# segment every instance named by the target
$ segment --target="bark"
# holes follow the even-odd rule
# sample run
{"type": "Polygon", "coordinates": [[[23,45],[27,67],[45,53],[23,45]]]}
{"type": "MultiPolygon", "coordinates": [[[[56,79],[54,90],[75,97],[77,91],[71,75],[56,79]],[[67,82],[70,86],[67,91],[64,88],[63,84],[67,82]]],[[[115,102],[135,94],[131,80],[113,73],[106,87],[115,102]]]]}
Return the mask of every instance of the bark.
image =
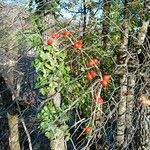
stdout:
{"type": "Polygon", "coordinates": [[[102,46],[104,50],[108,50],[108,45],[109,39],[108,35],[109,37],[109,32],[110,24],[109,17],[111,4],[111,0],[104,0],[103,3],[104,3],[103,6],[103,17],[102,32],[102,37],[103,35],[102,42],[102,46]]]}
{"type": "Polygon", "coordinates": [[[118,106],[118,111],[117,126],[117,131],[116,142],[116,146],[117,148],[121,148],[124,142],[125,138],[125,133],[126,117],[126,105],[127,95],[126,97],[127,89],[127,78],[125,74],[124,74],[120,80],[121,86],[120,96],[120,100],[118,106]]]}
{"type": "Polygon", "coordinates": [[[142,149],[149,150],[150,148],[150,133],[149,131],[150,127],[149,129],[150,123],[150,118],[148,114],[150,114],[150,107],[148,106],[142,106],[141,109],[140,113],[139,126],[139,134],[138,132],[139,137],[139,141],[138,150],[144,150],[142,149]]]}
{"type": "Polygon", "coordinates": [[[85,36],[86,26],[86,18],[87,20],[86,12],[86,0],[83,0],[83,10],[84,8],[83,15],[83,38],[85,36]]]}
{"type": "Polygon", "coordinates": [[[136,77],[134,74],[130,74],[130,76],[128,76],[127,81],[128,79],[127,83],[128,87],[127,95],[128,93],[127,97],[126,112],[126,137],[124,146],[126,146],[130,145],[130,144],[133,139],[134,133],[133,135],[134,131],[133,133],[134,130],[133,125],[133,111],[135,99],[135,85],[136,87],[135,83],[136,77]]]}
{"type": "MultiPolygon", "coordinates": [[[[9,81],[8,83],[4,80],[3,76],[0,76],[0,84],[1,84],[0,88],[0,92],[2,100],[3,108],[4,106],[7,111],[8,122],[9,130],[9,146],[11,150],[20,150],[19,135],[18,125],[19,121],[18,115],[17,106],[14,100],[14,95],[12,93],[12,89],[13,87],[11,83],[9,81]],[[9,84],[10,88],[8,86],[9,84]]],[[[13,76],[11,74],[7,72],[11,77],[13,76]]],[[[7,81],[12,79],[8,78],[7,77],[7,81]]]]}
{"type": "MultiPolygon", "coordinates": [[[[19,132],[18,127],[19,121],[18,110],[17,105],[15,100],[17,96],[18,98],[19,96],[20,89],[18,90],[19,89],[15,89],[16,84],[17,86],[16,78],[20,77],[17,75],[19,74],[15,74],[16,67],[13,66],[11,71],[9,72],[8,70],[7,72],[9,75],[8,79],[6,80],[8,80],[8,84],[11,90],[12,94],[12,101],[14,102],[16,111],[13,115],[12,113],[12,115],[8,113],[8,117],[9,129],[10,133],[9,138],[9,142],[11,150],[20,150],[21,148],[20,149],[19,136],[19,132]]],[[[9,67],[9,69],[11,65],[10,63],[9,67]]]]}
{"type": "Polygon", "coordinates": [[[118,106],[118,110],[117,127],[116,143],[116,147],[120,149],[120,147],[121,149],[125,140],[125,135],[126,119],[126,115],[127,91],[127,66],[128,56],[127,52],[128,48],[128,18],[129,14],[128,9],[128,2],[129,1],[125,0],[124,7],[124,21],[122,27],[123,28],[122,35],[122,40],[120,49],[119,62],[121,71],[120,74],[120,85],[121,83],[120,97],[118,106]]]}
{"type": "MultiPolygon", "coordinates": [[[[64,131],[58,129],[58,133],[62,133],[60,134],[59,135],[60,136],[55,139],[50,141],[50,149],[53,150],[64,150],[68,149],[66,147],[66,143],[64,137],[64,131]]],[[[50,96],[54,95],[52,99],[53,99],[53,102],[56,107],[60,107],[61,103],[61,94],[55,90],[51,90],[48,95],[49,96],[50,96]]],[[[45,22],[48,22],[51,16],[49,15],[45,15],[47,16],[43,16],[42,20],[45,22]]],[[[47,31],[43,32],[42,35],[43,39],[46,39],[47,37],[47,35],[51,34],[46,32],[49,32],[47,31]]],[[[56,46],[58,44],[57,42],[56,46]]],[[[57,133],[55,134],[58,135],[57,133]]],[[[59,85],[58,86],[59,88],[59,85]]]]}
{"type": "Polygon", "coordinates": [[[93,12],[94,6],[94,1],[92,0],[90,0],[89,5],[89,19],[88,24],[91,25],[92,25],[92,20],[94,16],[94,10],[93,12]]]}
{"type": "MultiPolygon", "coordinates": [[[[64,131],[62,131],[58,129],[59,134],[60,133],[59,135],[60,136],[55,139],[50,141],[51,150],[66,150],[67,148],[66,147],[66,143],[64,137],[64,131]]],[[[60,107],[61,103],[61,96],[59,92],[57,92],[53,98],[53,101],[56,107],[60,107]]],[[[50,95],[54,95],[52,94],[56,92],[57,91],[52,91],[54,92],[50,93],[50,95]]],[[[58,135],[57,133],[56,135],[58,135]]]]}
{"type": "Polygon", "coordinates": [[[19,121],[18,115],[12,115],[8,113],[7,115],[8,117],[8,122],[10,134],[9,137],[9,145],[11,150],[20,150],[19,137],[18,125],[19,121]]]}
{"type": "Polygon", "coordinates": [[[140,46],[143,44],[145,39],[148,28],[149,24],[149,20],[147,21],[143,21],[142,26],[140,29],[139,33],[138,34],[138,38],[137,36],[138,43],[136,43],[140,46]]]}
{"type": "Polygon", "coordinates": [[[142,94],[139,98],[138,102],[141,103],[142,106],[150,106],[150,99],[148,99],[146,95],[142,94]]]}
{"type": "MultiPolygon", "coordinates": [[[[97,109],[96,107],[97,111],[95,115],[95,119],[94,117],[95,121],[95,125],[96,129],[100,129],[102,125],[102,124],[104,121],[104,116],[102,115],[102,111],[97,109]]],[[[103,135],[101,130],[99,130],[96,135],[95,137],[97,142],[98,141],[99,141],[103,139],[103,135]]],[[[98,142],[95,143],[95,148],[98,149],[99,149],[100,146],[101,148],[101,144],[98,142]]],[[[104,142],[103,144],[105,144],[104,142]]]]}
{"type": "Polygon", "coordinates": [[[64,141],[65,141],[64,138],[63,134],[64,136],[64,131],[59,131],[59,134],[61,132],[60,136],[56,139],[55,140],[51,140],[50,147],[51,145],[51,150],[66,150],[67,149],[66,144],[64,141]]]}
{"type": "MultiPolygon", "coordinates": [[[[139,127],[137,132],[138,140],[139,138],[137,149],[139,150],[146,149],[146,150],[150,149],[150,136],[149,132],[150,122],[150,116],[149,118],[150,111],[149,106],[150,108],[150,100],[147,98],[146,97],[145,93],[140,96],[139,101],[141,104],[141,108],[139,112],[139,118],[138,122],[139,127]]],[[[146,36],[146,35],[150,34],[148,32],[149,20],[143,20],[143,22],[138,34],[137,39],[136,45],[136,50],[143,49],[145,43],[143,42],[147,41],[146,42],[146,44],[149,39],[146,41],[146,36]]],[[[146,16],[149,12],[148,11],[148,5],[145,5],[145,14],[146,16]]],[[[149,68],[150,69],[148,65],[145,72],[148,72],[149,68]]],[[[144,64],[143,62],[147,59],[145,58],[143,59],[141,63],[144,64]]],[[[141,55],[143,52],[145,55],[145,52],[141,51],[141,55]]],[[[148,43],[148,45],[147,50],[149,46],[149,41],[148,43]]],[[[147,82],[146,79],[145,82],[147,82]]],[[[136,139],[135,140],[136,142],[136,139]]]]}

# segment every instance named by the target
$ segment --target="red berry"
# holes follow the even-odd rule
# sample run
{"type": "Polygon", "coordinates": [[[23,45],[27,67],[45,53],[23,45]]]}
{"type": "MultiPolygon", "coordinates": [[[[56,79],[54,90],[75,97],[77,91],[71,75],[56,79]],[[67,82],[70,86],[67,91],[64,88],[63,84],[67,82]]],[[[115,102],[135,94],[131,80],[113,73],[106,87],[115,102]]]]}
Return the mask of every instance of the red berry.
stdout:
{"type": "Polygon", "coordinates": [[[88,64],[89,67],[92,67],[98,64],[98,60],[96,59],[92,59],[88,64]]]}
{"type": "Polygon", "coordinates": [[[93,79],[94,78],[97,76],[97,75],[95,71],[90,71],[90,73],[93,79]]]}
{"type": "Polygon", "coordinates": [[[91,132],[91,128],[90,127],[86,127],[85,129],[85,133],[88,134],[92,133],[91,132]]]}
{"type": "Polygon", "coordinates": [[[62,34],[64,37],[67,37],[71,35],[71,32],[69,31],[63,31],[62,34]]]}
{"type": "Polygon", "coordinates": [[[97,64],[99,63],[98,59],[94,59],[92,60],[96,63],[94,64],[97,64]]]}
{"type": "Polygon", "coordinates": [[[48,46],[49,45],[52,45],[53,41],[49,38],[47,41],[48,46]]]}
{"type": "Polygon", "coordinates": [[[108,82],[106,80],[102,80],[101,83],[103,87],[107,87],[108,86],[108,82]]]}
{"type": "Polygon", "coordinates": [[[83,40],[78,40],[78,43],[83,44],[83,40]]]}
{"type": "Polygon", "coordinates": [[[83,47],[83,44],[79,43],[80,42],[75,42],[74,45],[75,48],[80,49],[83,47]]]}
{"type": "Polygon", "coordinates": [[[103,80],[107,81],[108,82],[110,78],[110,75],[103,75],[103,80]]]}
{"type": "Polygon", "coordinates": [[[103,104],[104,102],[103,98],[99,97],[98,99],[97,97],[97,103],[99,104],[103,104]]]}
{"type": "Polygon", "coordinates": [[[51,37],[54,38],[59,38],[60,36],[60,34],[54,33],[52,33],[51,37]]]}
{"type": "Polygon", "coordinates": [[[91,72],[87,73],[86,78],[88,80],[92,80],[93,78],[91,74],[89,73],[91,72]]]}
{"type": "Polygon", "coordinates": [[[95,66],[95,63],[92,59],[88,64],[89,67],[91,67],[95,66]]]}
{"type": "Polygon", "coordinates": [[[74,47],[78,49],[81,49],[83,46],[83,40],[78,40],[80,41],[76,41],[74,44],[74,47]]]}

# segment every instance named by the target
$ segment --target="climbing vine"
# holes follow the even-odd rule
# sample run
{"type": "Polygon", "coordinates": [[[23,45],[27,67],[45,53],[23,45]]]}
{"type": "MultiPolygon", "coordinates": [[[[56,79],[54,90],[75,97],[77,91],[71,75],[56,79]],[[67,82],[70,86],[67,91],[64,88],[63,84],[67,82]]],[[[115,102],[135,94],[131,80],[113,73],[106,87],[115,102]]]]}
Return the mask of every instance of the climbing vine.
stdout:
{"type": "MultiPolygon", "coordinates": [[[[40,110],[37,116],[39,121],[39,129],[50,139],[57,139],[60,135],[64,137],[66,141],[70,138],[69,129],[69,124],[71,117],[69,112],[73,110],[75,107],[82,111],[82,115],[87,119],[83,130],[87,135],[91,134],[95,127],[95,113],[102,111],[103,107],[109,96],[109,91],[112,86],[110,81],[111,77],[109,74],[112,68],[113,64],[112,60],[109,58],[112,53],[108,53],[106,59],[103,60],[103,63],[100,59],[104,55],[104,51],[98,46],[98,42],[96,38],[91,39],[88,35],[85,39],[79,38],[75,39],[75,34],[73,37],[73,33],[66,28],[65,29],[55,30],[48,36],[46,40],[43,40],[41,33],[36,29],[34,29],[34,33],[28,35],[28,41],[33,48],[36,55],[33,65],[37,73],[37,80],[36,87],[39,89],[40,93],[46,96],[48,100],[45,104],[40,110]],[[53,93],[55,96],[55,92],[59,92],[61,96],[61,102],[59,106],[56,106],[53,100],[53,93]],[[89,53],[84,50],[89,48],[92,44],[96,45],[94,49],[89,50],[89,53]],[[103,69],[104,73],[101,71],[103,69]]],[[[36,26],[45,26],[40,23],[36,21],[36,26]]]]}

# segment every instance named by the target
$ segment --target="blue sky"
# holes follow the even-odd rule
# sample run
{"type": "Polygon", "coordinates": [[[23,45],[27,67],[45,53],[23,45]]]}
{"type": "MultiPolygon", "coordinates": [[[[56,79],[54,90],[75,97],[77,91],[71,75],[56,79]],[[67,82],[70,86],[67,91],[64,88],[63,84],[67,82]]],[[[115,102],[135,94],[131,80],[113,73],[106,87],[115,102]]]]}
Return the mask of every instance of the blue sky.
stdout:
{"type": "Polygon", "coordinates": [[[3,0],[4,2],[9,3],[16,3],[20,4],[28,2],[28,0],[3,0]]]}
{"type": "MultiPolygon", "coordinates": [[[[26,7],[28,7],[28,4],[29,0],[4,0],[4,2],[8,3],[12,3],[25,6],[26,7]]],[[[72,13],[69,11],[65,9],[62,9],[61,12],[63,15],[64,16],[66,17],[64,18],[73,18],[71,17],[75,14],[73,13],[72,13]]],[[[81,11],[82,11],[81,4],[81,0],[78,0],[78,2],[75,6],[75,7],[72,8],[71,11],[75,11],[76,12],[80,10],[81,11]]],[[[66,2],[66,3],[71,1],[69,0],[61,0],[61,3],[66,2]]],[[[102,11],[99,11],[97,14],[97,16],[101,16],[99,15],[102,14],[102,11]]],[[[79,15],[81,15],[80,13],[79,15]]]]}
{"type": "Polygon", "coordinates": [[[10,4],[11,3],[20,5],[27,6],[29,1],[30,0],[2,0],[5,2],[10,4]]]}
{"type": "MultiPolygon", "coordinates": [[[[29,0],[5,0],[3,1],[9,4],[15,4],[22,5],[26,7],[28,7],[28,4],[29,0]]],[[[61,12],[66,18],[71,18],[72,16],[72,14],[67,11],[68,10],[62,9],[61,12]]],[[[61,2],[68,2],[68,0],[61,0],[61,2]]],[[[80,1],[81,0],[79,0],[79,1],[80,1]]]]}

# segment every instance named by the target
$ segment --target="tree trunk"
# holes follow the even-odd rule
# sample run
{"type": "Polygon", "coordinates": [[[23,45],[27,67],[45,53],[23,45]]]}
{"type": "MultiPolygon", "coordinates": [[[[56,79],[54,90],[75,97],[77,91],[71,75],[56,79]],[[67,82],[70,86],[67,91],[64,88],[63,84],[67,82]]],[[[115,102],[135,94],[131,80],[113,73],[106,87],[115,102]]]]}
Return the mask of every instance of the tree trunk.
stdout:
{"type": "MultiPolygon", "coordinates": [[[[12,71],[7,71],[7,72],[10,76],[8,78],[9,81],[8,84],[10,87],[12,94],[12,102],[14,103],[14,107],[16,112],[13,114],[12,115],[8,113],[8,118],[9,128],[10,134],[9,138],[9,142],[11,150],[20,150],[21,148],[20,149],[19,136],[19,129],[18,131],[19,117],[18,113],[19,111],[17,105],[16,98],[20,97],[19,96],[20,88],[18,89],[17,90],[18,86],[16,80],[18,77],[19,79],[19,74],[17,74],[14,72],[18,70],[17,69],[14,65],[12,71]]],[[[11,64],[9,67],[10,69],[11,64]]]]}
{"type": "Polygon", "coordinates": [[[103,6],[103,17],[102,32],[102,37],[103,35],[102,42],[102,46],[104,50],[108,50],[109,33],[110,22],[109,19],[110,21],[109,17],[111,4],[111,0],[104,0],[103,3],[104,3],[103,6]]]}
{"type": "MultiPolygon", "coordinates": [[[[64,139],[64,131],[63,131],[59,129],[58,128],[59,132],[58,130],[59,134],[60,132],[59,137],[56,137],[58,138],[50,141],[51,150],[66,150],[67,148],[66,147],[66,143],[64,139]]],[[[53,101],[56,107],[60,107],[61,103],[61,97],[60,93],[56,93],[54,97],[53,96],[53,101]]],[[[56,91],[52,92],[55,93],[55,92],[56,91]]]]}
{"type": "Polygon", "coordinates": [[[88,24],[91,28],[92,26],[92,21],[94,17],[94,10],[93,12],[94,6],[94,1],[92,0],[90,0],[89,5],[89,17],[88,24]]]}
{"type": "Polygon", "coordinates": [[[126,105],[127,95],[126,97],[127,89],[127,78],[125,74],[121,77],[123,78],[120,78],[121,87],[120,96],[120,100],[118,106],[118,111],[117,126],[117,131],[116,142],[116,146],[117,148],[121,148],[124,142],[125,138],[125,133],[126,117],[126,105]]]}
{"type": "Polygon", "coordinates": [[[86,17],[87,19],[86,12],[86,0],[83,0],[83,36],[82,34],[83,38],[85,36],[86,24],[86,17]]]}
{"type": "Polygon", "coordinates": [[[19,122],[18,115],[12,115],[8,113],[7,115],[8,117],[8,122],[10,134],[9,135],[9,145],[11,150],[20,150],[19,137],[18,124],[19,122]]]}
{"type": "MultiPolygon", "coordinates": [[[[149,117],[150,111],[150,100],[145,98],[147,97],[142,95],[141,96],[141,109],[139,109],[139,119],[137,118],[138,119],[139,127],[137,133],[138,138],[139,140],[137,145],[137,149],[140,150],[149,150],[150,148],[150,136],[149,132],[150,126],[150,115],[149,117]]],[[[138,34],[137,41],[135,47],[136,45],[136,51],[143,49],[147,49],[145,52],[142,51],[141,52],[142,55],[144,53],[144,58],[141,63],[142,67],[144,67],[146,58],[146,54],[145,53],[147,51],[148,55],[149,55],[149,39],[145,40],[147,35],[150,33],[148,33],[149,19],[148,21],[144,20],[138,34]],[[148,45],[145,46],[145,43],[148,43],[148,45]]],[[[146,67],[146,71],[143,73],[145,73],[149,72],[150,66],[146,67]]],[[[147,84],[147,78],[146,80],[144,76],[144,84],[146,84],[142,86],[144,86],[147,84]]],[[[141,92],[144,94],[146,94],[144,90],[143,87],[140,88],[143,89],[141,92]]],[[[146,15],[150,12],[146,11],[145,11],[146,15]]],[[[145,10],[148,10],[148,8],[146,9],[145,7],[145,10]]],[[[150,77],[145,77],[148,78],[150,77]]],[[[147,6],[146,4],[145,6],[147,6]]],[[[141,61],[140,59],[139,61],[141,61]]],[[[136,142],[136,139],[135,140],[136,142]]]]}
{"type": "MultiPolygon", "coordinates": [[[[64,150],[68,149],[66,147],[66,143],[64,137],[64,131],[63,131],[59,129],[58,128],[58,133],[62,133],[60,134],[59,135],[60,136],[55,139],[50,141],[50,149],[53,150],[64,150]]],[[[60,107],[61,103],[61,94],[55,90],[51,90],[48,95],[50,96],[52,95],[56,95],[54,96],[53,97],[53,102],[56,107],[60,107]]],[[[45,15],[47,16],[43,16],[42,20],[44,21],[42,22],[46,22],[48,23],[51,18],[50,19],[51,15],[45,15]]],[[[42,32],[42,35],[43,39],[47,39],[47,35],[51,34],[47,32],[49,31],[44,31],[46,32],[42,32]]],[[[56,44],[58,47],[57,43],[56,44]]],[[[55,134],[58,135],[57,133],[55,134]]],[[[58,86],[59,88],[59,85],[58,86]]]]}
{"type": "MultiPolygon", "coordinates": [[[[14,102],[13,95],[9,87],[7,85],[9,84],[7,84],[2,76],[0,76],[0,81],[1,87],[0,85],[0,90],[2,101],[3,106],[7,111],[8,120],[9,132],[10,133],[9,136],[9,145],[11,150],[20,150],[19,136],[18,125],[19,120],[18,116],[16,103],[14,102]]],[[[6,79],[9,80],[9,78],[6,79]]],[[[8,85],[11,86],[11,84],[8,85]]],[[[10,73],[9,75],[11,76],[10,73]]]]}
{"type": "Polygon", "coordinates": [[[119,55],[120,72],[120,85],[121,83],[120,97],[118,106],[118,110],[117,127],[116,143],[116,147],[120,149],[120,147],[121,149],[125,140],[125,136],[126,118],[126,114],[127,96],[127,70],[128,54],[127,55],[128,47],[128,18],[129,14],[128,9],[128,2],[129,1],[125,0],[124,5],[124,21],[122,27],[123,28],[122,35],[122,40],[119,55]]]}
{"type": "Polygon", "coordinates": [[[135,99],[135,84],[136,76],[134,74],[130,74],[127,79],[128,80],[127,83],[128,81],[127,86],[128,86],[127,90],[127,94],[126,109],[126,137],[124,145],[125,148],[127,146],[128,147],[133,139],[134,134],[133,121],[133,111],[135,99]]]}
{"type": "MultiPolygon", "coordinates": [[[[65,141],[64,138],[63,134],[64,136],[64,131],[61,131],[63,133],[61,134],[60,135],[57,139],[53,140],[52,139],[50,143],[51,149],[52,150],[66,150],[67,149],[66,145],[64,141],[65,141]]],[[[58,132],[60,133],[60,131],[58,132]]]]}

